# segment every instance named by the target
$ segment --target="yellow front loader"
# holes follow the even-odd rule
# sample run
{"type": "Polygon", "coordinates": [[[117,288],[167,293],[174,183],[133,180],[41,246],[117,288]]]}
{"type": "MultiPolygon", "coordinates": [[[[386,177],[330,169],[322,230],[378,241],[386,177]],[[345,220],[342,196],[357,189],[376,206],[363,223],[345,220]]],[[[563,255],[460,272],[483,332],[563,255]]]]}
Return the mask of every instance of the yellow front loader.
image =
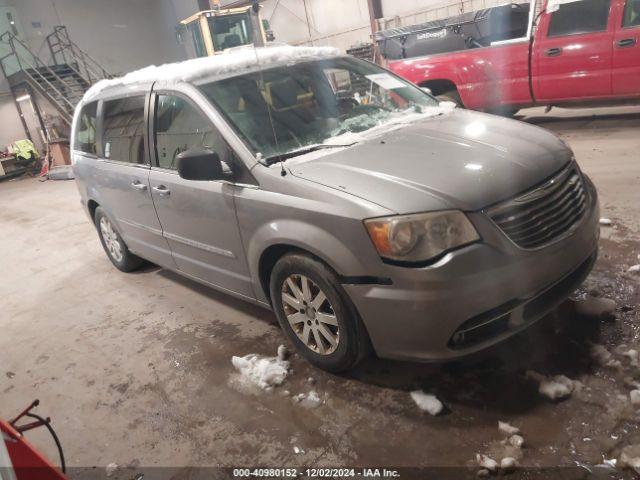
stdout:
{"type": "Polygon", "coordinates": [[[180,22],[182,32],[186,37],[186,45],[189,58],[209,56],[219,54],[228,49],[245,45],[264,46],[267,42],[275,40],[273,34],[270,30],[268,22],[260,17],[260,4],[256,1],[251,6],[236,8],[222,9],[214,5],[214,9],[201,11],[180,22]]]}

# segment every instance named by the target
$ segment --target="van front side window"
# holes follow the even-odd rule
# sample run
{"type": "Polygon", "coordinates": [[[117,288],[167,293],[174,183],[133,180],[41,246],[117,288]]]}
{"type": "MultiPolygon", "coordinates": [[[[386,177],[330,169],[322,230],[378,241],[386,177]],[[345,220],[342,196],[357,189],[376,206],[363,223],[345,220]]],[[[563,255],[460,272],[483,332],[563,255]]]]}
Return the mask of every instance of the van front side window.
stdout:
{"type": "Polygon", "coordinates": [[[156,149],[159,167],[167,169],[177,169],[176,156],[183,151],[195,148],[206,148],[214,150],[223,158],[222,154],[225,149],[219,135],[211,123],[205,116],[186,100],[178,96],[165,94],[159,94],[157,98],[157,103],[155,123],[155,129],[156,149]]]}

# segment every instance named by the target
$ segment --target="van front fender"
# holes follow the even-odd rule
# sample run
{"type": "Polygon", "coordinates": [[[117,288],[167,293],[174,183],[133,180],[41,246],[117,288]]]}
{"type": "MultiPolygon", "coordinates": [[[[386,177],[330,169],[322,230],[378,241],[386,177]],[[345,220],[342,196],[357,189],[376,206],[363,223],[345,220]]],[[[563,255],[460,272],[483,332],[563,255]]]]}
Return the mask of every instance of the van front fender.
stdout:
{"type": "Polygon", "coordinates": [[[254,232],[246,248],[248,265],[254,286],[257,301],[268,303],[268,272],[264,271],[266,267],[272,266],[278,258],[287,252],[298,250],[308,252],[325,263],[339,275],[343,277],[365,276],[370,274],[371,264],[367,265],[368,261],[380,261],[375,252],[362,224],[354,221],[352,233],[341,230],[340,234],[351,239],[349,245],[359,245],[358,253],[353,251],[334,234],[316,225],[300,220],[293,220],[289,219],[269,222],[262,225],[254,232]],[[365,243],[357,240],[360,233],[365,243]],[[367,252],[371,250],[371,257],[367,252]]]}

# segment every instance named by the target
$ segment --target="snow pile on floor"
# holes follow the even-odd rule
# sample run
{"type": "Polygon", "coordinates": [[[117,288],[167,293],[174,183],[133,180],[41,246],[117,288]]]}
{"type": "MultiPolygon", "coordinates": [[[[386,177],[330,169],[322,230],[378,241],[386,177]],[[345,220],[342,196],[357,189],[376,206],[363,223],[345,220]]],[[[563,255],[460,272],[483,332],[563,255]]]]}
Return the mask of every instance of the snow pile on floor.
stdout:
{"type": "Polygon", "coordinates": [[[640,273],[640,264],[637,264],[630,267],[629,267],[627,271],[630,273],[640,273]]]}
{"type": "Polygon", "coordinates": [[[83,102],[87,101],[95,96],[103,90],[110,87],[158,81],[172,82],[193,81],[215,75],[220,76],[241,73],[257,67],[265,67],[273,64],[335,57],[340,55],[340,51],[332,47],[297,47],[285,45],[258,48],[252,46],[242,47],[226,51],[219,55],[204,57],[158,66],[153,65],[128,73],[122,77],[100,81],[93,85],[84,95],[83,102]]]}
{"type": "Polygon", "coordinates": [[[508,438],[506,442],[508,444],[515,448],[520,449],[524,446],[524,438],[520,435],[515,434],[508,438]]]}
{"type": "Polygon", "coordinates": [[[478,466],[487,470],[491,472],[495,472],[498,468],[498,464],[495,460],[490,457],[486,455],[476,454],[476,459],[478,466]]]}
{"type": "Polygon", "coordinates": [[[111,477],[119,468],[118,464],[114,463],[111,463],[106,466],[105,471],[107,477],[111,477]]]}
{"type": "Polygon", "coordinates": [[[498,429],[503,433],[505,433],[508,437],[503,440],[502,443],[504,445],[509,445],[515,448],[520,449],[524,444],[524,439],[520,434],[520,429],[506,422],[498,421],[498,429]]]}
{"type": "Polygon", "coordinates": [[[571,395],[580,383],[569,378],[564,375],[558,375],[547,377],[539,373],[532,371],[526,372],[526,377],[539,382],[538,390],[540,394],[545,396],[552,400],[556,400],[565,398],[571,395]]]}
{"type": "Polygon", "coordinates": [[[506,457],[502,459],[500,463],[500,467],[501,471],[505,472],[509,472],[514,470],[517,465],[517,464],[516,460],[512,457],[506,457]]]}
{"type": "Polygon", "coordinates": [[[599,223],[604,226],[608,226],[612,225],[612,220],[608,218],[600,218],[599,223]]]}
{"type": "Polygon", "coordinates": [[[593,344],[590,351],[592,357],[599,365],[608,367],[617,368],[622,366],[619,360],[614,359],[611,353],[602,345],[598,344],[593,344]]]}
{"type": "Polygon", "coordinates": [[[588,296],[584,300],[576,302],[575,307],[576,313],[587,316],[598,317],[606,315],[610,315],[615,312],[616,304],[615,300],[599,297],[588,296]]]}
{"type": "Polygon", "coordinates": [[[233,356],[232,361],[233,366],[238,370],[243,378],[263,389],[268,389],[282,384],[289,373],[289,369],[290,365],[288,361],[284,361],[277,357],[263,357],[256,354],[249,354],[243,357],[233,356]]]}
{"type": "Polygon", "coordinates": [[[307,394],[301,393],[293,397],[294,402],[299,403],[302,407],[311,409],[319,407],[322,403],[322,401],[318,394],[314,389],[307,394]]]}
{"type": "Polygon", "coordinates": [[[601,466],[611,469],[615,469],[617,464],[617,459],[613,458],[614,459],[608,459],[603,456],[603,464],[602,462],[601,466]]]}
{"type": "Polygon", "coordinates": [[[629,445],[623,448],[617,460],[616,465],[617,467],[622,469],[627,468],[635,470],[636,473],[640,473],[640,444],[636,444],[632,445],[629,445]]]}
{"type": "Polygon", "coordinates": [[[639,352],[635,349],[629,349],[629,350],[619,353],[623,356],[628,358],[630,362],[631,366],[639,366],[639,352]]]}
{"type": "Polygon", "coordinates": [[[507,474],[513,471],[518,465],[518,460],[522,459],[523,454],[522,449],[524,442],[523,436],[518,435],[520,429],[506,422],[498,421],[498,430],[507,436],[497,444],[489,448],[487,454],[476,454],[476,463],[480,468],[477,472],[477,477],[487,477],[499,470],[500,474],[507,474]],[[499,461],[493,460],[495,458],[502,459],[499,461]]]}
{"type": "Polygon", "coordinates": [[[513,426],[506,422],[498,421],[498,427],[500,431],[507,434],[508,435],[514,435],[519,433],[520,429],[514,426],[513,426]]]}
{"type": "Polygon", "coordinates": [[[410,396],[416,404],[420,410],[425,411],[434,416],[442,412],[444,407],[440,400],[435,396],[431,394],[426,393],[421,390],[417,390],[410,392],[410,396]]]}

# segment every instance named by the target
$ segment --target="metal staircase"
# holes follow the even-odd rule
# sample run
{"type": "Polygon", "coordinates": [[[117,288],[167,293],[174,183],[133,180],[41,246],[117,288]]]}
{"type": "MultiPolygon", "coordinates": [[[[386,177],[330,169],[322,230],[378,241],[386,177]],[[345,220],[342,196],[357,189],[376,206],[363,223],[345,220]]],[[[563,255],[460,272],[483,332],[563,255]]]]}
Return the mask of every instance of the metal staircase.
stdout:
{"type": "Polygon", "coordinates": [[[55,26],[53,32],[46,37],[46,39],[54,65],[73,65],[77,71],[90,85],[104,78],[111,78],[111,76],[96,60],[77,46],[70,38],[67,30],[65,26],[55,26]]]}
{"type": "Polygon", "coordinates": [[[89,87],[99,80],[111,77],[107,71],[69,39],[66,27],[58,26],[46,39],[51,56],[50,62],[46,62],[32,52],[22,40],[9,31],[0,35],[0,43],[4,45],[6,54],[0,58],[0,67],[13,91],[24,89],[36,92],[52,105],[67,124],[71,124],[75,107],[89,87]]]}

